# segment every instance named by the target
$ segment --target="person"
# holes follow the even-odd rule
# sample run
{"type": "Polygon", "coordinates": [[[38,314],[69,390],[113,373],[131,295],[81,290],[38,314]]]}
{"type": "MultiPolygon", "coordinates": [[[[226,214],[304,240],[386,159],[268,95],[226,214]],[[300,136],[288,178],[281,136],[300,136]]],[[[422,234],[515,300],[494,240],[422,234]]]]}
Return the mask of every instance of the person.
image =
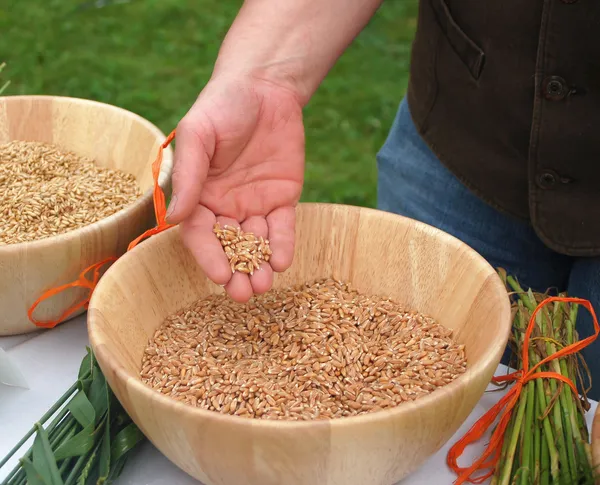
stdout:
{"type": "MultiPolygon", "coordinates": [[[[378,208],[420,220],[456,236],[484,256],[494,267],[501,267],[535,290],[542,291],[552,287],[589,300],[600,310],[600,206],[600,144],[595,141],[600,123],[600,72],[593,63],[600,58],[600,43],[594,41],[600,28],[600,4],[573,0],[547,0],[488,2],[476,0],[421,0],[412,52],[409,86],[386,140],[376,158],[378,166],[378,208]]],[[[232,299],[242,302],[271,288],[274,273],[286,270],[293,260],[295,211],[302,191],[305,153],[302,110],[333,64],[378,9],[382,0],[245,0],[222,44],[210,80],[178,126],[173,177],[173,196],[168,211],[168,222],[180,224],[184,242],[208,276],[226,289],[232,299]],[[232,275],[223,252],[211,229],[216,220],[224,224],[241,224],[243,229],[269,238],[273,253],[271,263],[251,276],[237,273],[232,275]]],[[[593,375],[600,376],[600,359],[596,358],[597,345],[583,351],[593,375]]],[[[582,309],[578,327],[583,337],[593,333],[591,317],[582,309]]],[[[591,395],[600,396],[600,385],[591,395]]]]}

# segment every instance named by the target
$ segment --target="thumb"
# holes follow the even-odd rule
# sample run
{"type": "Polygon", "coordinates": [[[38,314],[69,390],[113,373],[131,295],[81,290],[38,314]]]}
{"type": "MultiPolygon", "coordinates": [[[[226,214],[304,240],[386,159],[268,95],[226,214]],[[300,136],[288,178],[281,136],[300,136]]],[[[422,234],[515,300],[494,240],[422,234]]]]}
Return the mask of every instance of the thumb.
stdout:
{"type": "Polygon", "coordinates": [[[202,187],[207,175],[211,159],[214,153],[215,143],[214,130],[204,128],[211,123],[202,122],[190,112],[178,125],[176,129],[176,141],[172,179],[173,192],[166,216],[168,223],[173,224],[178,224],[189,216],[197,205],[201,197],[202,187]]]}

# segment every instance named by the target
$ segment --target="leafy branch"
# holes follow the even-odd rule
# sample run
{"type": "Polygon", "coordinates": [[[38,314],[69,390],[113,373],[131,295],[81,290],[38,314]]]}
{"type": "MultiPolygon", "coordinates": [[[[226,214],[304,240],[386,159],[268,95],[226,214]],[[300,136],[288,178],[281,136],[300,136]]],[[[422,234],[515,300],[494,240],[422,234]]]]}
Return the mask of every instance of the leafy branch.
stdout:
{"type": "Polygon", "coordinates": [[[122,471],[131,451],[146,439],[124,410],[110,389],[89,347],[81,364],[77,382],[61,397],[0,462],[1,469],[35,433],[33,445],[20,460],[19,464],[10,472],[0,485],[107,485],[115,480],[122,471]],[[55,418],[44,429],[42,425],[56,414],[55,418]]]}

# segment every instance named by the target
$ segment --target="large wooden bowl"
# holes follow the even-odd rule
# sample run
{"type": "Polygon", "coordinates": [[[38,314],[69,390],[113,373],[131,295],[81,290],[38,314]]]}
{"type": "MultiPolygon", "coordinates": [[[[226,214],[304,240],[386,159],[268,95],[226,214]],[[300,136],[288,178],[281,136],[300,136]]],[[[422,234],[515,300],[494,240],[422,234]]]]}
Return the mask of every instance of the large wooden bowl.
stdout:
{"type": "MultiPolygon", "coordinates": [[[[120,169],[135,175],[144,193],[140,199],[108,218],[80,229],[38,241],[0,246],[0,335],[25,333],[38,329],[28,319],[27,310],[45,290],[76,280],[83,269],[108,257],[123,255],[130,241],[154,224],[151,165],[165,136],[157,127],[134,113],[109,105],[87,100],[48,96],[14,96],[0,98],[0,144],[18,140],[54,143],[62,148],[93,159],[100,165],[120,169]]],[[[85,290],[70,289],[40,304],[34,315],[37,320],[55,320],[70,306],[86,297],[85,290]]],[[[166,149],[159,182],[163,188],[168,189],[172,163],[172,150],[166,149]]]]}
{"type": "Polygon", "coordinates": [[[500,360],[511,326],[509,300],[504,286],[492,267],[469,247],[450,236],[423,224],[385,212],[338,205],[306,204],[298,207],[297,245],[293,267],[276,278],[276,287],[330,276],[352,282],[359,291],[389,296],[438,319],[441,323],[455,330],[456,338],[467,346],[468,371],[454,382],[418,400],[396,408],[367,415],[317,422],[267,421],[220,414],[181,404],[150,389],[138,379],[143,351],[153,333],[166,316],[212,292],[221,292],[221,288],[209,282],[182,244],[177,227],[155,237],[123,256],[104,276],[93,295],[88,316],[89,340],[113,391],[145,435],[177,466],[207,485],[391,485],[416,469],[457,431],[484,392],[500,360]]]}

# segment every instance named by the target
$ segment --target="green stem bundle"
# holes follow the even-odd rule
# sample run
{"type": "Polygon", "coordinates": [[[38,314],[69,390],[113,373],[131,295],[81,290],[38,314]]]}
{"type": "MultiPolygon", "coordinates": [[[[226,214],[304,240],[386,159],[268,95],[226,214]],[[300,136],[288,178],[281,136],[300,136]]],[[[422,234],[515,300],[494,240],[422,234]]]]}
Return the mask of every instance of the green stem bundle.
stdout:
{"type": "Polygon", "coordinates": [[[144,440],[144,436],[121,407],[109,387],[92,353],[89,349],[81,365],[77,382],[56,402],[0,462],[0,469],[16,454],[34,434],[34,442],[21,459],[19,464],[5,478],[0,485],[98,485],[111,483],[119,476],[131,450],[144,440]],[[46,427],[41,426],[57,414],[46,427]]]}
{"type": "MultiPolygon", "coordinates": [[[[499,485],[594,485],[595,476],[592,469],[589,438],[585,422],[586,397],[575,396],[570,387],[561,381],[550,378],[539,378],[528,382],[523,388],[512,414],[504,439],[499,461],[491,483],[499,485]]],[[[578,306],[560,302],[545,308],[537,314],[535,327],[532,332],[529,347],[529,369],[560,349],[576,342],[578,338],[575,329],[578,306]]],[[[532,313],[547,296],[523,290],[515,279],[501,273],[507,284],[516,294],[514,323],[511,341],[516,359],[514,365],[518,370],[523,368],[522,356],[524,336],[532,313]]],[[[554,372],[568,378],[578,386],[582,378],[577,354],[549,361],[535,372],[554,372]]]]}

